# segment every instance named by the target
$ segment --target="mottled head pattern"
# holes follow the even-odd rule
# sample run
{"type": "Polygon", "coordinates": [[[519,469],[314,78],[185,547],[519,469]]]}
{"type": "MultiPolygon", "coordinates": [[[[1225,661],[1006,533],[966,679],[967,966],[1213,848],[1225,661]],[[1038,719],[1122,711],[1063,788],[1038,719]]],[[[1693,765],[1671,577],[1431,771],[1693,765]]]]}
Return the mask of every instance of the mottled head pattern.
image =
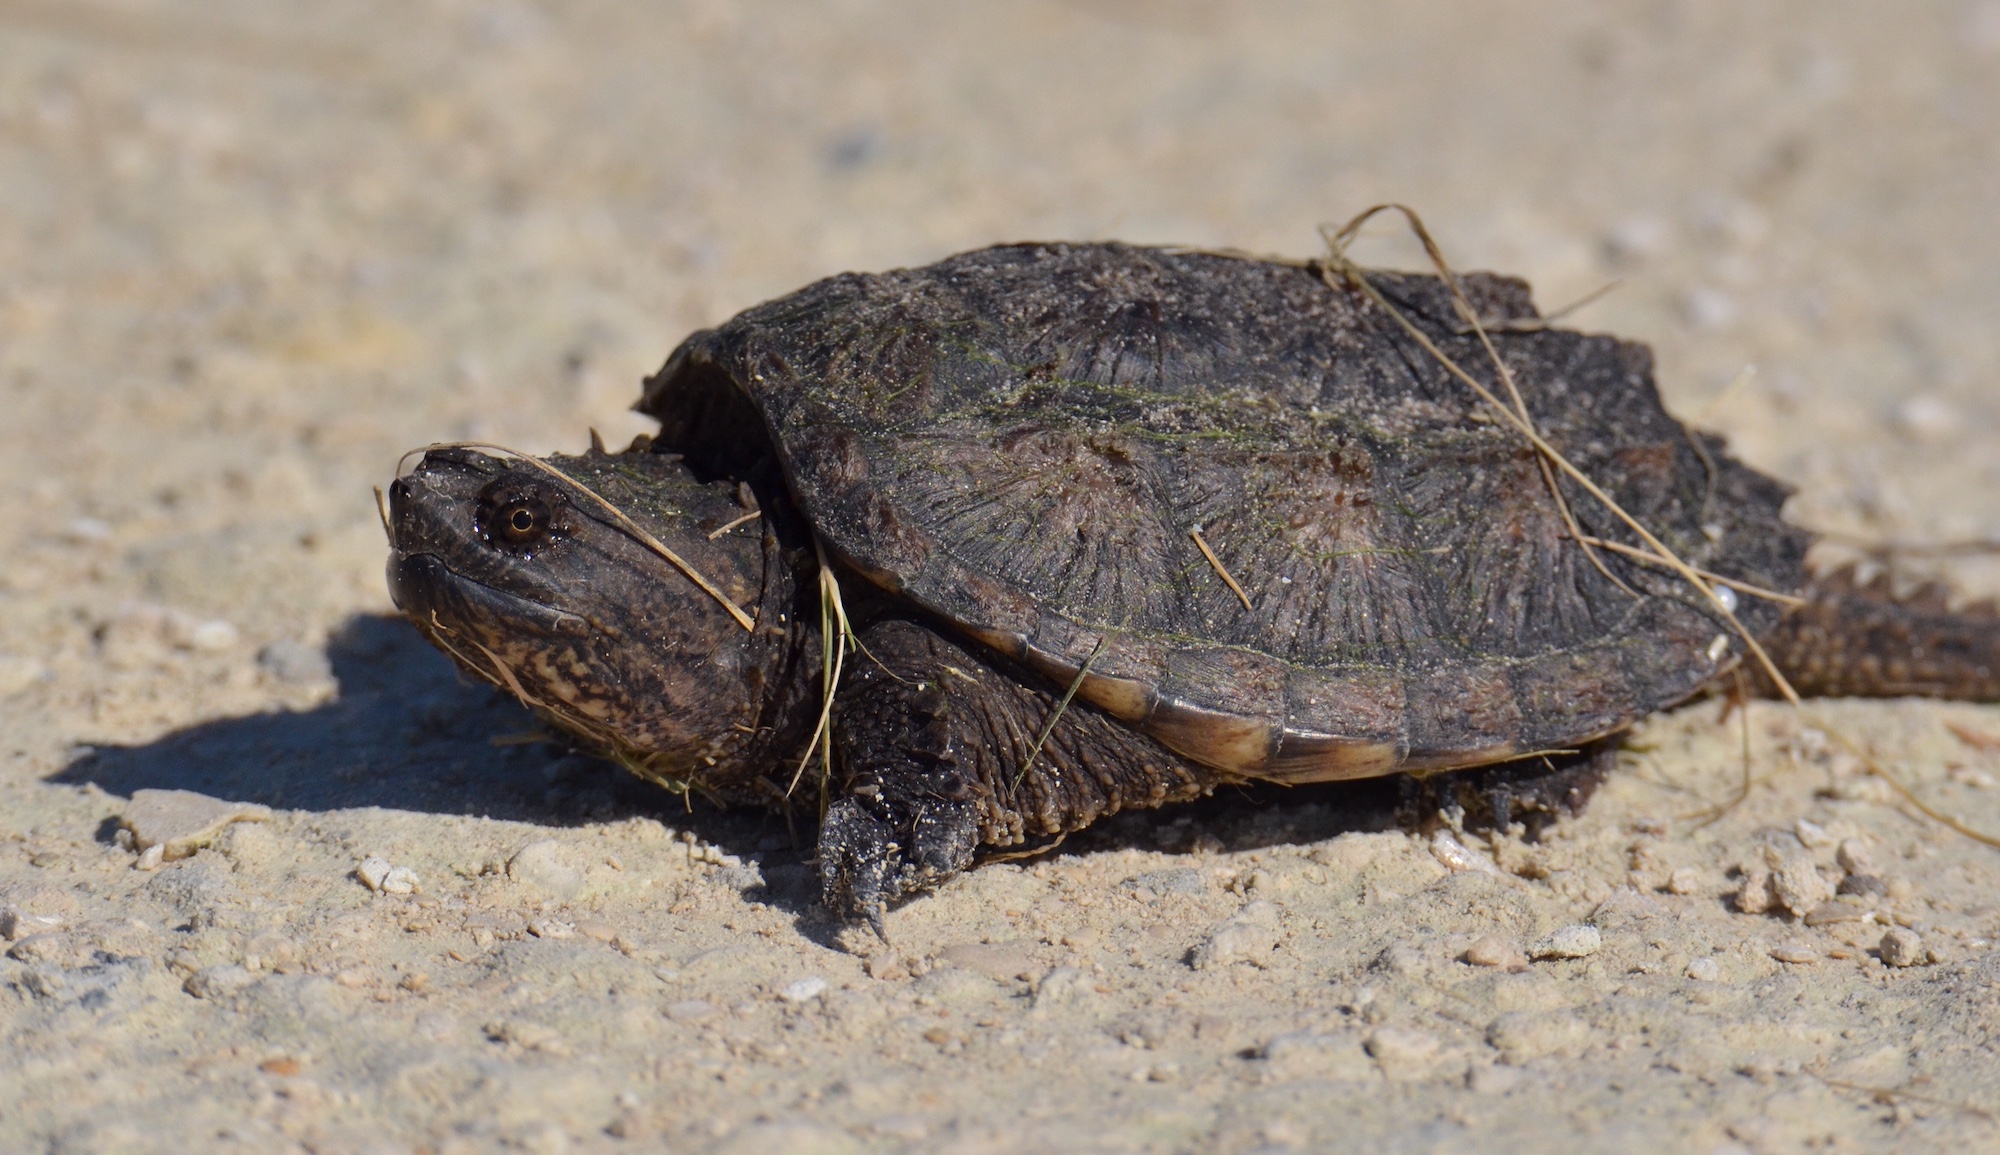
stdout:
{"type": "Polygon", "coordinates": [[[725,792],[770,741],[778,680],[791,652],[793,577],[759,517],[746,490],[729,482],[704,484],[674,456],[639,452],[549,458],[569,482],[528,464],[461,449],[434,450],[391,488],[389,586],[396,605],[461,665],[651,778],[725,792]],[[578,485],[607,500],[693,566],[758,621],[748,632],[712,597],[622,525],[578,485]]]}

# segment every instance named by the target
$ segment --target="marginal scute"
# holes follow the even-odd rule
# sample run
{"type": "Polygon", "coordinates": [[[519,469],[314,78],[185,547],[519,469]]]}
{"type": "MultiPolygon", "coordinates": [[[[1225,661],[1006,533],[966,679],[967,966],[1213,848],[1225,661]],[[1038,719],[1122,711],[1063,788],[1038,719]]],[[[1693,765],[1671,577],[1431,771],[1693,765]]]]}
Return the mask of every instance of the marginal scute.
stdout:
{"type": "Polygon", "coordinates": [[[1218,769],[1248,777],[1264,777],[1284,732],[1268,719],[1209,709],[1184,701],[1162,698],[1139,727],[1166,747],[1218,769]]]}

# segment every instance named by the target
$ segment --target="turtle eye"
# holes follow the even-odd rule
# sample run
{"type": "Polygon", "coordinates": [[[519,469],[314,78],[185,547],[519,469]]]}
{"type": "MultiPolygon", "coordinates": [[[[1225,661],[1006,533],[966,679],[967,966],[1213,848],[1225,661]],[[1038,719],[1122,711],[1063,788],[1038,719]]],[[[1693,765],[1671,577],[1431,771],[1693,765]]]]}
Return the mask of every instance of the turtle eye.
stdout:
{"type": "Polygon", "coordinates": [[[541,540],[547,533],[549,521],[546,510],[535,504],[520,502],[502,509],[495,528],[502,539],[512,545],[528,545],[541,540]]]}
{"type": "Polygon", "coordinates": [[[558,500],[535,485],[503,484],[490,487],[481,497],[477,520],[477,530],[487,543],[512,551],[527,552],[561,534],[565,527],[559,523],[558,500]]]}

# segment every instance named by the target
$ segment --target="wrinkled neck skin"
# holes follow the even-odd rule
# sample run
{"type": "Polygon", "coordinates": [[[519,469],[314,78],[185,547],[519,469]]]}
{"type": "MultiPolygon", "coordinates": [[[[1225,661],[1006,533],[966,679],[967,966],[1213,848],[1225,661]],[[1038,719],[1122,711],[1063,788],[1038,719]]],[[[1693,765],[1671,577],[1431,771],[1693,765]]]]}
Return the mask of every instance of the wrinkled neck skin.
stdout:
{"type": "Polygon", "coordinates": [[[757,517],[709,538],[752,511],[755,501],[731,482],[703,483],[673,456],[641,452],[547,458],[546,462],[605,499],[694,568],[755,622],[748,631],[717,600],[575,485],[527,465],[463,450],[436,450],[391,487],[389,585],[393,600],[430,639],[467,671],[513,694],[546,719],[647,779],[729,800],[772,800],[782,761],[803,747],[817,712],[819,653],[817,604],[803,614],[797,548],[787,549],[769,518],[757,517]]]}

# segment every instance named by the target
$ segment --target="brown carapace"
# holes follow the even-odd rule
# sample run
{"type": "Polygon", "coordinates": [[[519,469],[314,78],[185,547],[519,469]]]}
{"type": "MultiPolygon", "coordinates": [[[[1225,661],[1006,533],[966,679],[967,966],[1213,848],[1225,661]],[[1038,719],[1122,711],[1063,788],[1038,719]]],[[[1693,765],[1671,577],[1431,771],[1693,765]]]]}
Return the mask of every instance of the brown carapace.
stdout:
{"type": "MultiPolygon", "coordinates": [[[[818,859],[830,905],[867,916],[970,865],[979,849],[1056,836],[1119,810],[1193,798],[1231,781],[1301,783],[1485,767],[1503,824],[1510,804],[1581,801],[1577,782],[1529,788],[1546,751],[1579,751],[1735,673],[1745,650],[1728,619],[1668,567],[1576,540],[1563,506],[1588,538],[1641,545],[1599,500],[1547,470],[1533,447],[1364,295],[1310,265],[1114,244],[1019,244],[971,252],[921,269],[830,278],[690,337],[647,384],[638,409],[661,421],[659,436],[622,454],[550,458],[571,480],[463,449],[434,451],[393,489],[391,585],[398,604],[454,658],[644,775],[718,797],[822,809],[818,859]],[[832,567],[856,645],[831,696],[831,777],[801,768],[827,693],[819,565],[832,567]],[[670,546],[756,621],[750,630],[574,486],[586,486],[670,546]]],[[[1542,435],[1683,560],[1738,583],[1734,613],[1803,692],[2000,698],[2000,619],[1845,581],[1815,584],[1804,563],[1811,536],[1780,516],[1788,491],[1663,410],[1643,345],[1539,325],[1524,282],[1476,273],[1461,278],[1542,435]]],[[[1369,273],[1371,283],[1450,357],[1490,378],[1490,365],[1437,277],[1369,273]]]]}

